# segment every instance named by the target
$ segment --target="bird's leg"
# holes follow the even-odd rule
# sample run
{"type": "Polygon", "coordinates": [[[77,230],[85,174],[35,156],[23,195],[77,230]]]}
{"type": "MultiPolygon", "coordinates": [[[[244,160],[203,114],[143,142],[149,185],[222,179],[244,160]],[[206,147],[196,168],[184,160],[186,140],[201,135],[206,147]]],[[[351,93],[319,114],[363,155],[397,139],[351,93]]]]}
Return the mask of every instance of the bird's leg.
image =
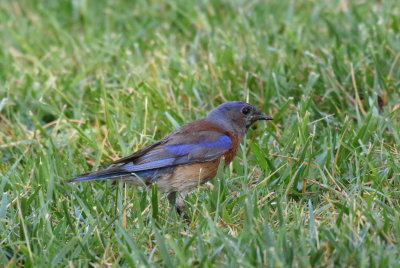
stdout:
{"type": "Polygon", "coordinates": [[[184,202],[184,198],[186,197],[187,193],[185,192],[178,193],[176,192],[172,192],[168,194],[168,199],[170,203],[174,206],[178,214],[183,217],[185,221],[190,221],[190,217],[185,213],[184,208],[185,207],[184,202]]]}
{"type": "Polygon", "coordinates": [[[170,192],[167,197],[169,202],[170,202],[171,205],[175,206],[176,194],[176,192],[170,192]]]}
{"type": "Polygon", "coordinates": [[[175,207],[179,215],[181,215],[186,221],[190,221],[190,217],[186,214],[184,209],[185,205],[184,203],[184,199],[187,194],[182,193],[178,193],[175,200],[175,207]]]}

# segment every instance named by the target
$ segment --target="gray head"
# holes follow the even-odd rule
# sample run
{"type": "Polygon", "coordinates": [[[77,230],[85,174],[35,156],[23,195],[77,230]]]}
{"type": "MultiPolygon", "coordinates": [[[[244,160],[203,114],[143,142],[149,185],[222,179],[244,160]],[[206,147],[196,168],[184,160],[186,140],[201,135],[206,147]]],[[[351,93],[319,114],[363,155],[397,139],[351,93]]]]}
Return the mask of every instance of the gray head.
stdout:
{"type": "Polygon", "coordinates": [[[210,112],[206,119],[217,124],[223,128],[227,130],[244,136],[249,127],[254,123],[259,120],[272,120],[272,117],[264,114],[255,107],[247,103],[238,101],[229,101],[231,102],[226,102],[220,105],[210,112]]]}

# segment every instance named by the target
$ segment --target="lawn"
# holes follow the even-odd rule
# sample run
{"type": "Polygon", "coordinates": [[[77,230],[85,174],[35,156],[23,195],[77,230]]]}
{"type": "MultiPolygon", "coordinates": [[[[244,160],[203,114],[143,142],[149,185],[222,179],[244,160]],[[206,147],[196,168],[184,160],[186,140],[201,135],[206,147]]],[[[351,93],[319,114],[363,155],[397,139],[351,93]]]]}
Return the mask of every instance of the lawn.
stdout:
{"type": "Polygon", "coordinates": [[[0,266],[65,267],[147,266],[158,267],[248,267],[257,266],[280,267],[400,267],[400,6],[397,0],[302,0],[298,1],[262,0],[182,1],[2,0],[0,7],[0,266]],[[166,197],[154,188],[143,192],[118,182],[102,181],[68,184],[63,181],[81,173],[90,171],[153,142],[185,123],[206,116],[208,111],[227,100],[246,100],[274,118],[274,122],[260,122],[248,133],[234,162],[208,184],[200,186],[186,198],[191,223],[186,223],[169,205],[166,197]]]}

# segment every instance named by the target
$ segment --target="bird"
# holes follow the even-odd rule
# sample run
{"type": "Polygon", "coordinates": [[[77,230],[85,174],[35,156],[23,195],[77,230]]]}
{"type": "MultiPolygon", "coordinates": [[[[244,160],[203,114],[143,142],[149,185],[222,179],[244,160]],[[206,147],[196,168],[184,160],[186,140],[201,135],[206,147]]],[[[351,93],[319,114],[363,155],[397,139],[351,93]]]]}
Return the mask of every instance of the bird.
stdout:
{"type": "Polygon", "coordinates": [[[155,183],[159,191],[167,194],[167,198],[176,211],[187,220],[189,219],[184,210],[184,200],[188,193],[197,186],[207,182],[216,176],[220,163],[226,166],[233,160],[244,137],[250,127],[259,120],[274,120],[271,116],[265,114],[249,103],[238,101],[228,101],[216,107],[204,118],[196,120],[186,124],[157,141],[139,150],[128,156],[109,163],[109,167],[105,169],[81,174],[66,182],[78,182],[95,180],[114,179],[140,187],[150,186],[155,183]]]}

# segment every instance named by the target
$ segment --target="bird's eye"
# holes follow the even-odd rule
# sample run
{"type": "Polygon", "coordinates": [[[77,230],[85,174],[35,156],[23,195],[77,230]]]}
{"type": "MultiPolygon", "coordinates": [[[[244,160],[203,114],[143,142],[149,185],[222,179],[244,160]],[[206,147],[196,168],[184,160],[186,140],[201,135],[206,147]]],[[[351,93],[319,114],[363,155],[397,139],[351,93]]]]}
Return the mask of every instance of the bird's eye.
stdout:
{"type": "Polygon", "coordinates": [[[247,106],[243,108],[242,107],[241,113],[245,115],[248,115],[250,113],[251,109],[251,108],[247,106]]]}

